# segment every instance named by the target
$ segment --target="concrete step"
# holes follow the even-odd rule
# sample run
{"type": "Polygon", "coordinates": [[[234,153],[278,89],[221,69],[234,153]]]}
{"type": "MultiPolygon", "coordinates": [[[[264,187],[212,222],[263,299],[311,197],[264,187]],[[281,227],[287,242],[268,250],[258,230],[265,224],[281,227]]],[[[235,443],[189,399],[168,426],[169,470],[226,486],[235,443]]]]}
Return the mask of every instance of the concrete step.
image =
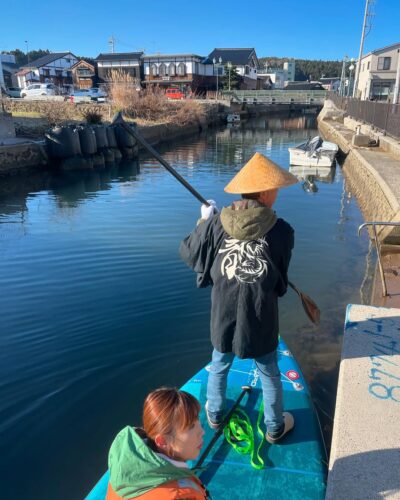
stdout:
{"type": "Polygon", "coordinates": [[[338,387],[326,500],[386,499],[400,499],[400,309],[355,305],[349,305],[347,310],[338,387]]]}

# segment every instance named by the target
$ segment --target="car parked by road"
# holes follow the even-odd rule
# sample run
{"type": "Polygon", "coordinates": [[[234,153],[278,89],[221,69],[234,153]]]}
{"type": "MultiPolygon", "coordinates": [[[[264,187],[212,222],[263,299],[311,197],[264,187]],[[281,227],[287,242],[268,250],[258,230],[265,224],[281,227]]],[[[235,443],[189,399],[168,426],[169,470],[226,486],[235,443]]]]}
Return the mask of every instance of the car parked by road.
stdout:
{"type": "Polygon", "coordinates": [[[32,84],[21,90],[21,97],[27,97],[50,96],[58,95],[59,91],[57,87],[53,84],[49,83],[41,84],[32,84]]]}
{"type": "Polygon", "coordinates": [[[185,99],[185,94],[178,88],[172,88],[172,87],[166,89],[166,95],[167,99],[174,100],[180,100],[185,99]]]}
{"type": "Polygon", "coordinates": [[[75,91],[70,94],[70,98],[71,102],[76,102],[74,103],[80,102],[91,101],[104,102],[108,94],[101,89],[97,88],[90,88],[88,89],[80,89],[75,91]]]}
{"type": "Polygon", "coordinates": [[[17,87],[10,87],[6,89],[6,94],[10,97],[16,98],[20,98],[21,96],[21,88],[17,87]]]}

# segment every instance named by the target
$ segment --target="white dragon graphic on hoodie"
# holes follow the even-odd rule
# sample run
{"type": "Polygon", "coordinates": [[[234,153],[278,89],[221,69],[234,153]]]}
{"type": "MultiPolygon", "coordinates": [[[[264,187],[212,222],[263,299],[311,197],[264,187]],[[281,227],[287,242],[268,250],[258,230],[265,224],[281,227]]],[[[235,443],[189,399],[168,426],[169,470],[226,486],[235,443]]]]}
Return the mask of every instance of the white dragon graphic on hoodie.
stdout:
{"type": "Polygon", "coordinates": [[[264,251],[263,247],[267,242],[263,239],[253,240],[249,241],[227,238],[224,247],[220,249],[218,253],[225,254],[221,263],[221,274],[227,276],[228,280],[235,278],[238,282],[249,284],[256,282],[261,277],[263,273],[268,273],[268,264],[263,255],[264,251]]]}

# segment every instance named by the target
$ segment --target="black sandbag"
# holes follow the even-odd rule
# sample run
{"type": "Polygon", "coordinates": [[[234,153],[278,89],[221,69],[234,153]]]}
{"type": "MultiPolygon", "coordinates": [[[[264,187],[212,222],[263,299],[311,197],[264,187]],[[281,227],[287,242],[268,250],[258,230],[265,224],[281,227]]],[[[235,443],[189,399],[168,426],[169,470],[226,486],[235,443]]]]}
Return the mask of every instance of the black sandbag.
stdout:
{"type": "Polygon", "coordinates": [[[97,149],[98,151],[102,151],[103,149],[108,148],[107,131],[106,127],[102,125],[100,125],[94,127],[95,135],[96,135],[97,149]]]}
{"type": "Polygon", "coordinates": [[[113,163],[115,159],[114,151],[112,149],[108,148],[103,151],[104,159],[106,163],[113,163]]]}
{"type": "Polygon", "coordinates": [[[104,168],[105,164],[105,162],[104,157],[102,153],[96,153],[96,154],[92,156],[93,164],[94,168],[104,168]]]}
{"type": "Polygon", "coordinates": [[[121,161],[122,157],[122,155],[119,149],[113,149],[114,157],[114,161],[117,162],[121,161]]]}
{"type": "Polygon", "coordinates": [[[88,126],[83,126],[78,128],[81,148],[82,154],[85,156],[89,156],[95,154],[97,151],[97,147],[96,136],[94,131],[92,127],[88,126]]]}
{"type": "Polygon", "coordinates": [[[110,126],[109,125],[106,129],[108,143],[108,147],[113,148],[117,148],[118,146],[115,134],[114,127],[110,126]]]}
{"type": "Polygon", "coordinates": [[[132,148],[136,143],[136,139],[121,125],[116,125],[114,129],[115,134],[118,146],[120,149],[125,148],[132,148]]]}
{"type": "Polygon", "coordinates": [[[70,127],[64,127],[56,126],[46,133],[46,140],[47,150],[50,158],[64,159],[72,157],[76,155],[80,155],[81,151],[79,139],[79,134],[77,130],[70,127]]]}

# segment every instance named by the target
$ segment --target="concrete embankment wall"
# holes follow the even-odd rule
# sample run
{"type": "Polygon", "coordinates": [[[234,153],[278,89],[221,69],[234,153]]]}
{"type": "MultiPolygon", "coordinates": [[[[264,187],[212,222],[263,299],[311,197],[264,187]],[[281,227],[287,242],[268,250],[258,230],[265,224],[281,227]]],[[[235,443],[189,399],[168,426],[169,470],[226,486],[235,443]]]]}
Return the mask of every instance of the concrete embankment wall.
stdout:
{"type": "Polygon", "coordinates": [[[23,143],[12,144],[5,146],[0,146],[0,174],[9,174],[21,170],[25,170],[29,168],[40,168],[47,164],[48,158],[44,146],[38,145],[34,143],[22,142],[23,143]]]}
{"type": "MultiPolygon", "coordinates": [[[[352,139],[357,122],[339,116],[335,121],[330,113],[326,118],[323,110],[318,120],[320,130],[326,139],[338,144],[341,150],[346,156],[342,166],[343,172],[349,189],[355,196],[366,221],[400,221],[400,173],[400,164],[397,157],[397,152],[400,156],[400,147],[394,156],[390,150],[396,148],[393,140],[379,138],[381,144],[380,148],[357,148],[352,145],[352,139]],[[384,141],[386,149],[381,146],[384,141]]],[[[386,243],[400,244],[400,235],[397,229],[382,226],[378,231],[380,239],[386,243]]]]}

